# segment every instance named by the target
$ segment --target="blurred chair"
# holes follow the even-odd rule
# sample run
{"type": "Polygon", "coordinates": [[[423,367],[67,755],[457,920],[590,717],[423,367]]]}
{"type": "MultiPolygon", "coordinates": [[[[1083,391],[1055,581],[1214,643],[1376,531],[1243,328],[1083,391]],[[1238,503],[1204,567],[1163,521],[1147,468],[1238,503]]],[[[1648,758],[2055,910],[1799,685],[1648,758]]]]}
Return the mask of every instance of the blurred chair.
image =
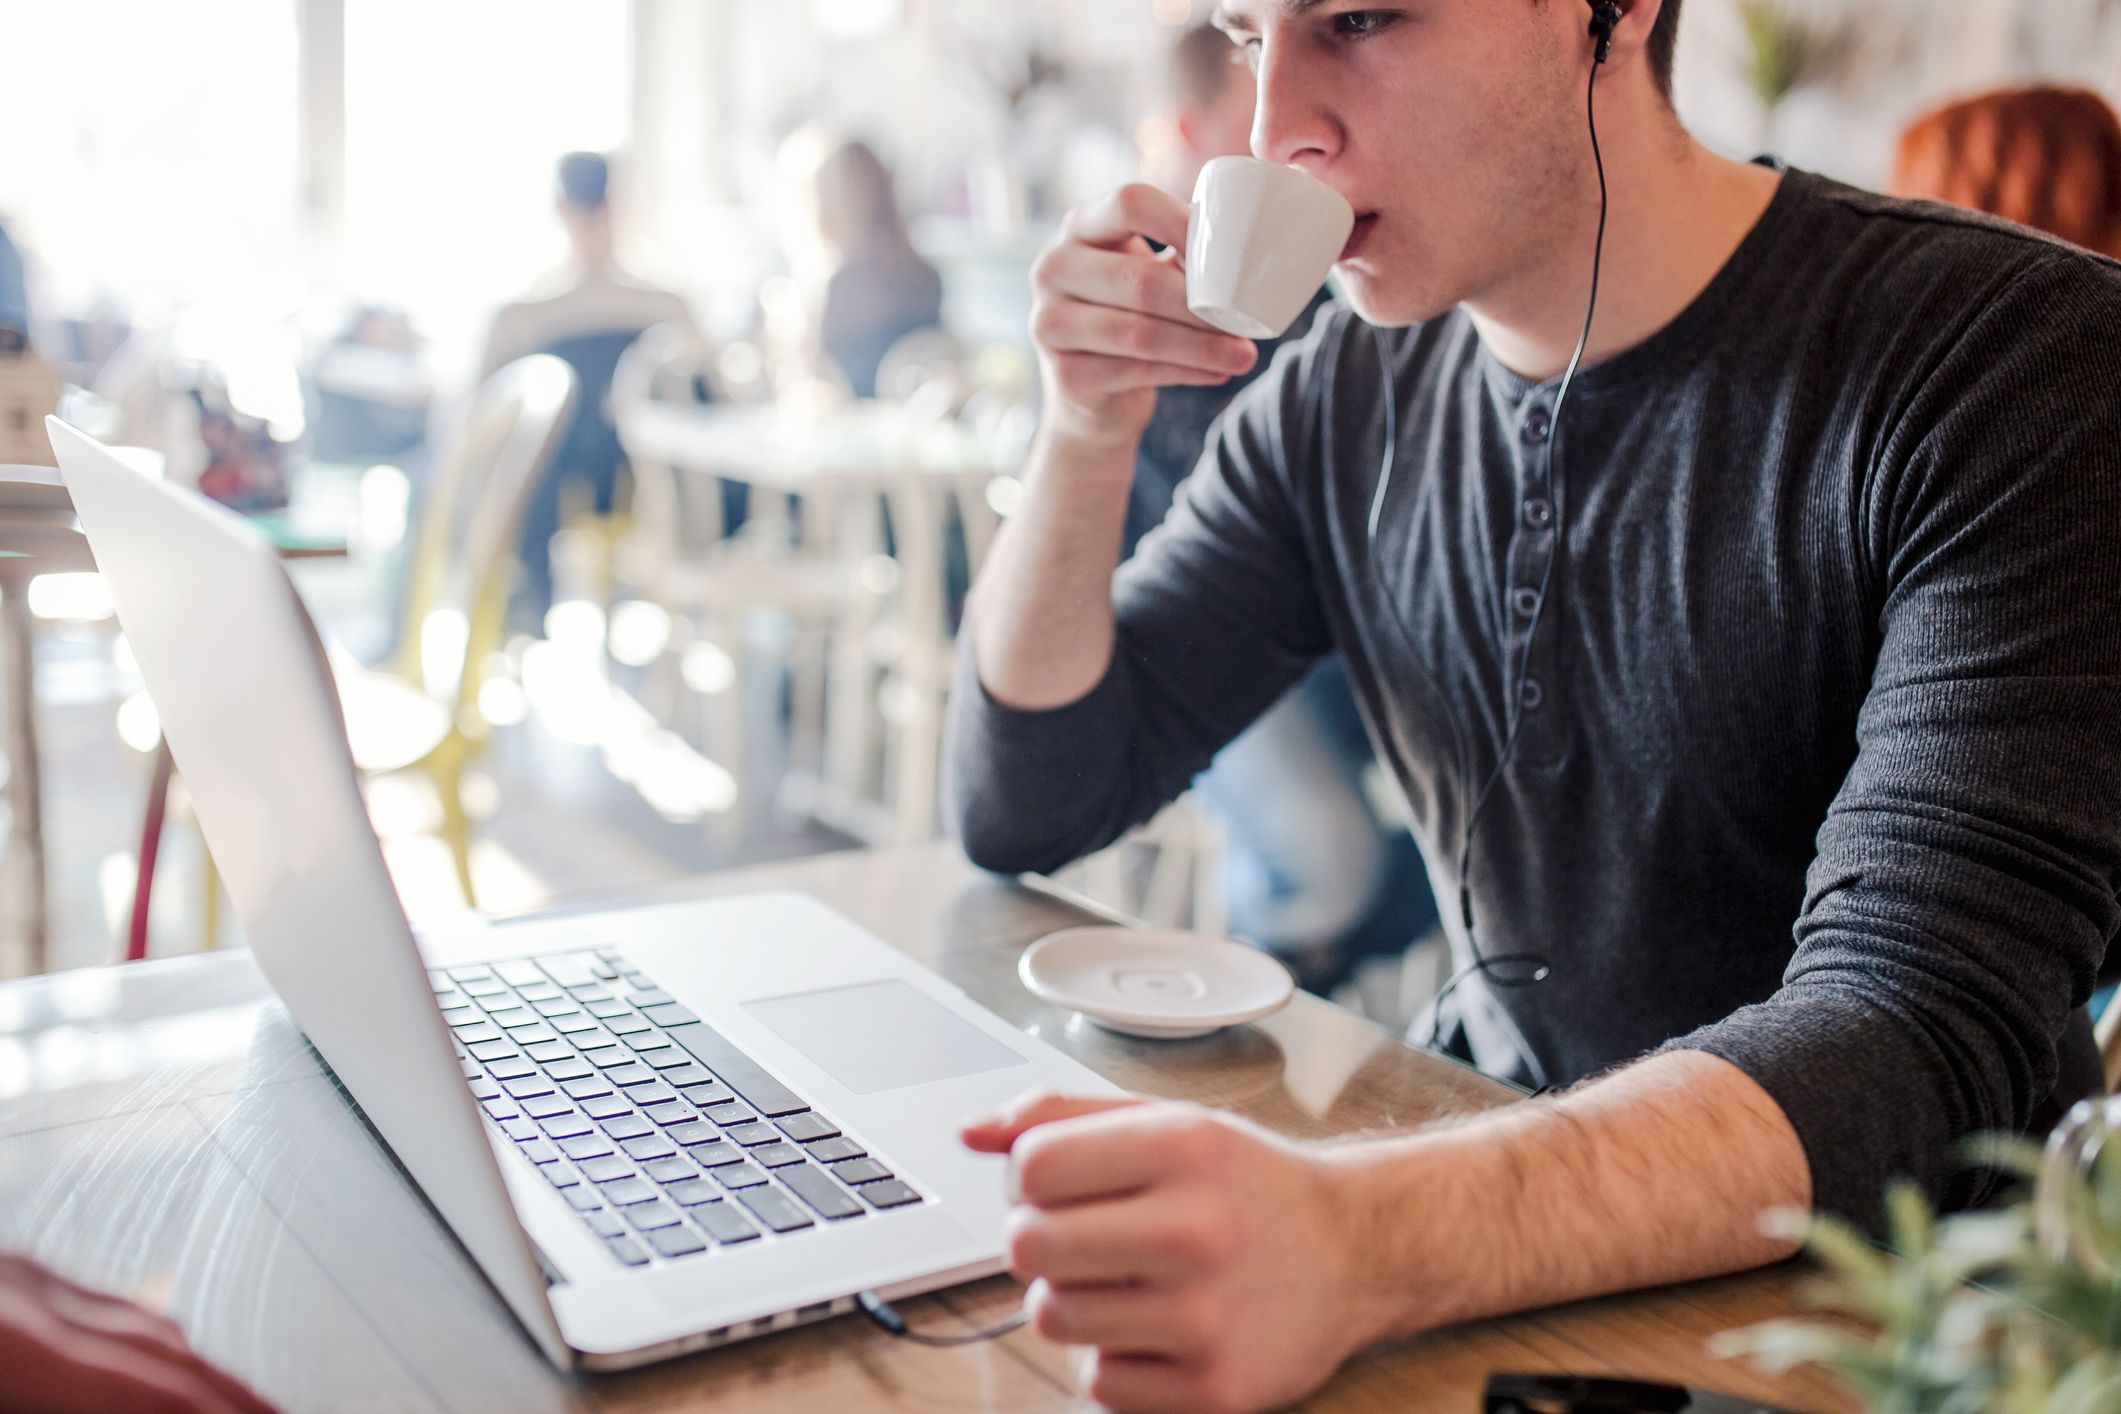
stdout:
{"type": "MultiPolygon", "coordinates": [[[[94,570],[93,560],[75,523],[70,497],[54,471],[41,466],[0,466],[0,670],[6,681],[5,771],[11,819],[5,864],[11,887],[1,890],[10,927],[0,934],[0,976],[9,975],[7,951],[19,946],[25,953],[22,970],[39,973],[48,963],[47,886],[42,818],[41,775],[33,675],[33,621],[25,601],[28,584],[40,573],[94,570]]],[[[40,418],[35,430],[48,456],[49,449],[40,418]]]]}
{"type": "Polygon", "coordinates": [[[442,455],[420,523],[411,562],[403,631],[395,658],[382,670],[365,670],[342,657],[335,665],[355,763],[366,774],[418,768],[431,779],[440,797],[445,833],[467,903],[476,903],[469,865],[469,827],[461,797],[462,767],[482,748],[488,727],[477,699],[499,649],[525,509],[555,453],[569,412],[577,407],[578,380],[565,362],[548,355],[534,355],[505,366],[485,382],[442,455]]]}
{"type": "MultiPolygon", "coordinates": [[[[633,514],[616,562],[618,575],[664,611],[673,627],[669,642],[651,669],[651,701],[658,716],[673,723],[680,714],[683,656],[703,647],[727,659],[728,681],[702,692],[708,748],[736,781],[739,808],[723,818],[731,843],[756,783],[749,778],[754,752],[746,742],[745,706],[757,665],[747,626],[756,615],[780,615],[789,626],[787,666],[791,676],[791,752],[822,738],[824,665],[832,642],[872,620],[877,593],[864,588],[859,557],[833,547],[805,548],[792,542],[784,516],[761,513],[733,534],[739,502],[728,482],[677,470],[656,457],[629,449],[634,485],[633,514]]],[[[645,332],[622,357],[613,379],[613,410],[623,426],[627,410],[653,402],[685,404],[716,400],[722,360],[690,330],[668,323],[645,332]]],[[[759,497],[752,509],[774,511],[759,497]]]]}
{"type": "Polygon", "coordinates": [[[549,343],[543,352],[564,362],[573,371],[578,389],[574,407],[549,464],[532,489],[522,523],[521,560],[525,570],[525,591],[534,611],[541,616],[554,599],[553,541],[564,528],[573,547],[589,550],[587,558],[601,593],[608,592],[615,554],[626,533],[626,521],[616,514],[619,482],[627,461],[614,422],[612,396],[617,367],[642,331],[630,328],[577,335],[549,343]]]}
{"type": "Polygon", "coordinates": [[[42,419],[58,410],[63,385],[56,371],[32,350],[27,349],[12,353],[0,353],[0,464],[51,466],[55,464],[42,419]]]}

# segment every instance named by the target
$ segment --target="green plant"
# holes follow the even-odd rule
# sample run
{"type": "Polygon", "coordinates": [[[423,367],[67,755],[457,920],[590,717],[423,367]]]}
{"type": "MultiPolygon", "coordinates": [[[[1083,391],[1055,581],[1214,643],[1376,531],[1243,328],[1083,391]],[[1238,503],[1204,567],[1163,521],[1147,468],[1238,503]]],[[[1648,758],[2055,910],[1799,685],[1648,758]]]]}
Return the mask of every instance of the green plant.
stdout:
{"type": "MultiPolygon", "coordinates": [[[[1876,1414],[2111,1414],[2121,1407],[2121,1144],[2101,1152],[2090,1178],[2067,1178],[2068,1256],[2053,1257],[2038,1242],[2032,1202],[1937,1219],[1913,1186],[1895,1186],[1887,1200],[1890,1251],[1879,1251],[1842,1222],[1789,1211],[1768,1215],[1770,1230],[1802,1240],[1824,1271],[1808,1295],[1827,1318],[1777,1321],[1727,1334],[1716,1343],[1720,1354],[1745,1354],[1774,1369],[1810,1362],[1831,1371],[1876,1414]]],[[[2029,1180],[2037,1173],[2041,1151],[2023,1140],[1989,1140],[1969,1157],[2029,1180]]]]}
{"type": "Polygon", "coordinates": [[[1764,107],[1772,112],[1790,92],[1819,73],[1843,48],[1840,33],[1793,9],[1785,0],[1738,0],[1738,10],[1748,45],[1742,63],[1743,78],[1764,107]]]}

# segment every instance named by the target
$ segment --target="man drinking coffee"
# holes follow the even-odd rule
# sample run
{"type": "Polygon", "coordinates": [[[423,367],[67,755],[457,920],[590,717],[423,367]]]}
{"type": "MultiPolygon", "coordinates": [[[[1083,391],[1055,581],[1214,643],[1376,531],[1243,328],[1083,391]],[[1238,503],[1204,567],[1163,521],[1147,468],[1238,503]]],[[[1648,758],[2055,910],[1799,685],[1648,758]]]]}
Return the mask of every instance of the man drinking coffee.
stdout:
{"type": "Polygon", "coordinates": [[[1790,1250],[1755,1226],[1763,1208],[1806,1205],[1875,1223],[1886,1182],[1907,1175],[1941,1199],[1977,1196],[1955,1150],[1970,1133],[2021,1129],[2097,1082],[2082,1007],[2121,910],[2121,335],[2121,267],[1999,222],[1713,155],[1681,129],[1668,99],[1679,0],[1344,3],[1340,0],[1226,0],[1217,18],[1258,73],[1253,152],[1334,187],[1358,215],[1336,269],[1346,296],[1238,399],[1164,527],[1114,576],[1135,443],[1160,385],[1211,384],[1251,366],[1252,347],[1189,314],[1183,269],[1147,244],[1185,246],[1184,204],[1140,186],[1079,208],[1033,272],[1045,407],[1027,487],[974,592],[952,725],[953,811],[970,857],[996,870],[1052,869],[1148,817],[1321,654],[1343,654],[1377,746],[1403,787],[1444,899],[1460,969],[1436,1019],[1417,1033],[1552,1095],[1447,1129],[1307,1149],[1198,1107],[1035,1098],[966,1128],[974,1147],[1010,1153],[1019,1198],[1011,1251],[1041,1332],[1098,1348],[1091,1393],[1122,1408],[1257,1408],[1296,1398],[1367,1342],[1501,1311],[1751,1267],[1790,1250]]]}

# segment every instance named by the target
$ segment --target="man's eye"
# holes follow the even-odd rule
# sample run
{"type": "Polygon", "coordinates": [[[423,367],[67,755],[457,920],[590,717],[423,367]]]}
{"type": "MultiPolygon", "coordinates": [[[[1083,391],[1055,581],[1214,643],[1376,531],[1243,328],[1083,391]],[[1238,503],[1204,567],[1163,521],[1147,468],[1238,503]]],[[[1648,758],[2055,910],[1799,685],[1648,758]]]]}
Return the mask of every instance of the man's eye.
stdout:
{"type": "Polygon", "coordinates": [[[1348,11],[1333,16],[1333,29],[1337,37],[1359,40],[1370,37],[1386,28],[1397,16],[1389,11],[1348,11]]]}

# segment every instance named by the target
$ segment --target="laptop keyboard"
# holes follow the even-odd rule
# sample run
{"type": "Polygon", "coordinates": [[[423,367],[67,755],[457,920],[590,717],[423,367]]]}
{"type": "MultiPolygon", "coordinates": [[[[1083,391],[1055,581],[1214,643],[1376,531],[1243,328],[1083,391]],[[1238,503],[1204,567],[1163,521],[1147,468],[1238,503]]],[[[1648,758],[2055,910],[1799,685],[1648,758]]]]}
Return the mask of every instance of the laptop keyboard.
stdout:
{"type": "Polygon", "coordinates": [[[923,1197],[831,1119],[817,1111],[610,948],[432,971],[431,981],[466,1077],[486,1116],[569,1202],[617,1260],[630,1267],[697,1258],[713,1248],[791,1234],[919,1203],[923,1197]]]}

